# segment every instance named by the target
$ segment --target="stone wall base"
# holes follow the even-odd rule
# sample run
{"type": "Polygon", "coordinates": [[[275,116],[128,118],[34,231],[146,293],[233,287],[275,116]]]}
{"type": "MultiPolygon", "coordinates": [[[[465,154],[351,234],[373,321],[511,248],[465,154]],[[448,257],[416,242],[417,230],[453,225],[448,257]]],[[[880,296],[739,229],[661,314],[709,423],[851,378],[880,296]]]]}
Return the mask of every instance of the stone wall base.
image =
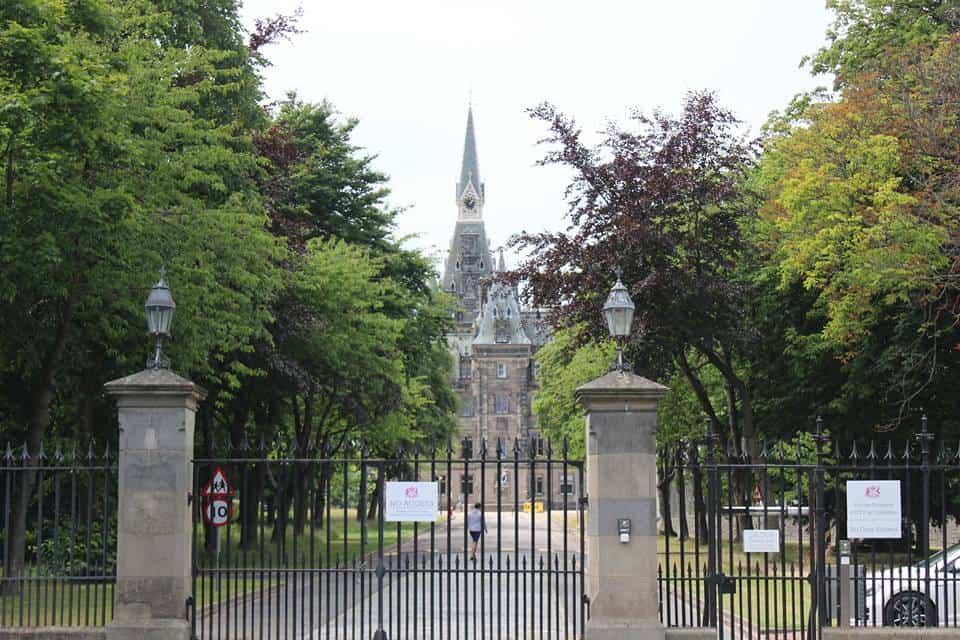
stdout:
{"type": "Polygon", "coordinates": [[[190,625],[188,621],[180,619],[158,619],[154,618],[140,621],[131,621],[113,622],[107,626],[105,640],[190,640],[190,625]]]}
{"type": "Polygon", "coordinates": [[[106,627],[24,627],[22,628],[14,628],[0,629],[0,640],[106,640],[106,627]]]}
{"type": "Polygon", "coordinates": [[[956,628],[939,628],[935,627],[925,628],[881,627],[849,627],[845,628],[823,628],[823,640],[939,640],[956,639],[960,634],[956,628]]]}
{"type": "Polygon", "coordinates": [[[717,640],[717,630],[713,628],[697,627],[671,628],[665,628],[657,622],[653,623],[647,623],[640,621],[592,621],[587,624],[586,640],[717,640]]]}
{"type": "Polygon", "coordinates": [[[717,629],[706,627],[684,627],[682,628],[666,628],[666,640],[716,640],[717,636],[717,629]]]}

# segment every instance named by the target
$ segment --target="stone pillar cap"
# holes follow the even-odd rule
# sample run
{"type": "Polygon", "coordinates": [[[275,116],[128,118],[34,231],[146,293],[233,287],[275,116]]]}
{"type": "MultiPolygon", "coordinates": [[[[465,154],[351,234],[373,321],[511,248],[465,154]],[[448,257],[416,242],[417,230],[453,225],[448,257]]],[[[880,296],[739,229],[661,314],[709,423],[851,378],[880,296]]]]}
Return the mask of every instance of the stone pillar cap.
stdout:
{"type": "Polygon", "coordinates": [[[604,375],[578,387],[575,391],[575,399],[582,404],[586,401],[594,400],[637,399],[661,399],[668,393],[668,387],[629,372],[611,371],[604,375]]]}
{"type": "Polygon", "coordinates": [[[143,370],[125,377],[108,382],[103,386],[107,394],[114,395],[124,395],[148,393],[154,394],[185,395],[193,395],[202,400],[208,395],[204,388],[185,378],[167,369],[155,368],[143,370]]]}

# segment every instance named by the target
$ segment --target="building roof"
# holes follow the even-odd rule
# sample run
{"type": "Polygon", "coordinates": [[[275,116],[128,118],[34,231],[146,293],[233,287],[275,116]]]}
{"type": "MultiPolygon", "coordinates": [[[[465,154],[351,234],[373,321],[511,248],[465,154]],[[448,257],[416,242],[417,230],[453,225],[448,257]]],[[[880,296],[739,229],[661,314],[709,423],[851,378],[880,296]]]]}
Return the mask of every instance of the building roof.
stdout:
{"type": "MultiPolygon", "coordinates": [[[[494,281],[489,287],[486,300],[482,310],[478,333],[472,344],[499,344],[530,345],[532,341],[525,330],[522,314],[514,288],[505,283],[494,281]]],[[[506,271],[502,249],[498,259],[497,272],[506,271]]]]}

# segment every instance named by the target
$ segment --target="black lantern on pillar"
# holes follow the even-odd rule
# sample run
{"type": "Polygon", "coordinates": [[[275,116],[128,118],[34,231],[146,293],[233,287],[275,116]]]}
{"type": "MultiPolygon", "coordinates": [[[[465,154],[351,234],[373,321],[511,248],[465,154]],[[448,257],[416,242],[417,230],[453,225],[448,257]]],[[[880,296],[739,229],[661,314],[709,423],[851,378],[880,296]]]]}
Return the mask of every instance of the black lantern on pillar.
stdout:
{"type": "Polygon", "coordinates": [[[626,339],[630,334],[635,308],[627,289],[622,282],[618,273],[617,280],[610,292],[603,308],[604,316],[611,336],[617,341],[617,361],[611,366],[611,370],[629,371],[631,366],[623,361],[623,350],[626,339]]]}
{"type": "Polygon", "coordinates": [[[159,281],[153,286],[145,304],[145,312],[149,335],[154,336],[156,341],[153,355],[146,363],[147,369],[158,368],[170,368],[170,360],[162,354],[162,343],[164,338],[170,337],[170,329],[176,306],[170,293],[170,289],[166,283],[164,270],[161,268],[159,281]]]}

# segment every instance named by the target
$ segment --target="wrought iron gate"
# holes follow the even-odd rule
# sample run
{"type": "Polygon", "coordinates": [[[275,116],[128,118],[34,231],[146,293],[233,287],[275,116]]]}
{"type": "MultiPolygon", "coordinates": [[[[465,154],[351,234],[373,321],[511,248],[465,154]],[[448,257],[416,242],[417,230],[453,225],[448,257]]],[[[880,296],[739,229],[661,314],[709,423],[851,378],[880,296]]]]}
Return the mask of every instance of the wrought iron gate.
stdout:
{"type": "Polygon", "coordinates": [[[194,637],[205,640],[314,638],[331,639],[534,639],[582,637],[587,609],[584,572],[584,475],[582,462],[568,459],[565,451],[558,457],[543,443],[491,446],[481,443],[476,452],[468,440],[459,447],[395,453],[392,457],[376,457],[359,447],[338,458],[278,445],[234,448],[194,462],[193,598],[190,606],[194,637]],[[438,521],[426,523],[392,522],[385,518],[384,495],[387,481],[436,481],[439,491],[438,521]],[[479,540],[474,554],[465,522],[468,510],[479,502],[487,531],[479,540]]]}
{"type": "MultiPolygon", "coordinates": [[[[841,626],[960,626],[960,502],[955,497],[960,486],[960,445],[934,435],[923,418],[917,434],[896,440],[841,443],[829,440],[819,420],[814,433],[800,434],[791,442],[760,443],[755,453],[723,451],[712,438],[660,453],[659,472],[661,495],[681,503],[661,525],[658,585],[661,621],[667,626],[714,626],[720,639],[750,640],[767,636],[796,640],[821,639],[823,628],[841,626]],[[895,488],[891,531],[883,536],[858,535],[860,524],[850,527],[848,501],[877,497],[889,488],[895,488]]],[[[868,509],[858,522],[866,522],[878,516],[868,509]]]]}

